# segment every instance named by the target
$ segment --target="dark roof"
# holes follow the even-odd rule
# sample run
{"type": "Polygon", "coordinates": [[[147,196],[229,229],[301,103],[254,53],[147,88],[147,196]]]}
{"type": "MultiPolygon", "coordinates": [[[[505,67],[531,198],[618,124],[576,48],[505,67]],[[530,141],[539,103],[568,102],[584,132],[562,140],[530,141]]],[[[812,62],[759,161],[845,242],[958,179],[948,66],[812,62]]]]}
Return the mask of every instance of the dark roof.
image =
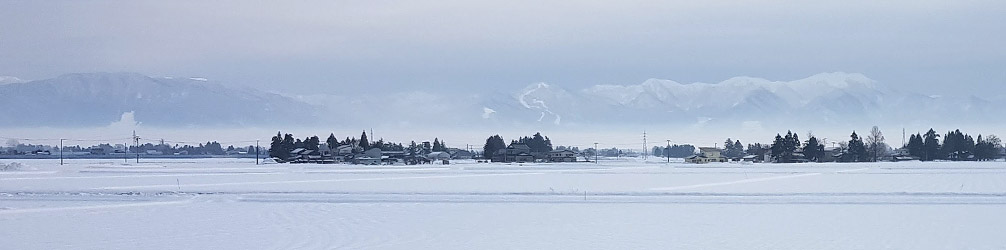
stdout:
{"type": "Polygon", "coordinates": [[[530,149],[530,147],[525,144],[512,144],[507,148],[522,149],[530,149]]]}

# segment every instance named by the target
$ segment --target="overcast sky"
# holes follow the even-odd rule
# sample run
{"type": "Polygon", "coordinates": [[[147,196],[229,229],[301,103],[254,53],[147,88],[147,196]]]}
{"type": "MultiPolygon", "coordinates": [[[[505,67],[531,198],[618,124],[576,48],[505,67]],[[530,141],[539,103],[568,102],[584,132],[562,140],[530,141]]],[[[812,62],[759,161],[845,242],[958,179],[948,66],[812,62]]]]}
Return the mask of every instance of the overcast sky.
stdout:
{"type": "Polygon", "coordinates": [[[862,73],[885,84],[931,92],[945,92],[957,89],[999,97],[1006,87],[1006,1],[872,1],[533,1],[436,1],[3,1],[0,5],[0,74],[31,80],[47,78],[70,72],[127,71],[157,76],[192,76],[274,91],[301,93],[326,92],[336,94],[368,88],[514,89],[540,81],[575,88],[596,84],[637,84],[651,77],[685,82],[716,82],[735,76],[753,76],[776,80],[794,80],[822,72],[840,71],[862,73]],[[997,91],[978,91],[986,86],[997,91]]]}

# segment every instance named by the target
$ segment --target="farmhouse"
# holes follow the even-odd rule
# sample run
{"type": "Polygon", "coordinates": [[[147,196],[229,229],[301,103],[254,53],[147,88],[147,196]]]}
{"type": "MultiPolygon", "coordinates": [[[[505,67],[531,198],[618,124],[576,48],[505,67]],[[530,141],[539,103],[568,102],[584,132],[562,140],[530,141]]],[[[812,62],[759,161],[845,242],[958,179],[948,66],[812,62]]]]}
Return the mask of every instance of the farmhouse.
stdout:
{"type": "Polygon", "coordinates": [[[685,162],[692,163],[701,164],[715,162],[727,162],[727,159],[721,155],[721,150],[717,148],[707,147],[700,147],[700,152],[692,156],[685,158],[685,162]]]}
{"type": "Polygon", "coordinates": [[[551,151],[548,155],[548,161],[551,162],[576,162],[576,153],[570,150],[553,150],[555,151],[551,151]]]}

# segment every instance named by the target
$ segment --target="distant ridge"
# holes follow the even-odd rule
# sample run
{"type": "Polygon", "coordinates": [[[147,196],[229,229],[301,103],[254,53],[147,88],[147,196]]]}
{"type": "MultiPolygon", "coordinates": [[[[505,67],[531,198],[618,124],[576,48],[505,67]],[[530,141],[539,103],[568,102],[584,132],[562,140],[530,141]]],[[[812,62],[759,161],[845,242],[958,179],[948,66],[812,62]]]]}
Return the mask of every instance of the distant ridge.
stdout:
{"type": "Polygon", "coordinates": [[[149,126],[227,126],[260,125],[275,123],[285,123],[291,119],[305,119],[315,115],[316,107],[290,98],[249,89],[230,88],[199,78],[182,78],[152,77],[134,73],[82,73],[64,75],[49,79],[0,85],[0,126],[48,126],[59,127],[102,126],[118,120],[125,112],[133,112],[137,121],[149,126]]]}

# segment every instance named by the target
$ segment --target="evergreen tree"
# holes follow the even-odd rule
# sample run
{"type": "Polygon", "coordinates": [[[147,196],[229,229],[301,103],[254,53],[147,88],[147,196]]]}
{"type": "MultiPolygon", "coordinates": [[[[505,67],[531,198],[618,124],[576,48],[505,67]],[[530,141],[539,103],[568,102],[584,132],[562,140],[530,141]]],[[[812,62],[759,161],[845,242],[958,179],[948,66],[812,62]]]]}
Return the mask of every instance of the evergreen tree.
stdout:
{"type": "Polygon", "coordinates": [[[293,136],[292,134],[285,134],[284,136],[283,143],[284,149],[286,152],[289,156],[289,152],[295,149],[296,149],[296,141],[293,136]]]}
{"type": "Polygon", "coordinates": [[[420,148],[415,141],[411,141],[407,151],[411,154],[416,154],[420,152],[421,150],[420,148]]]}
{"type": "Polygon", "coordinates": [[[744,152],[743,145],[739,140],[735,141],[728,137],[724,144],[724,149],[723,156],[730,158],[738,158],[743,157],[744,152]]]}
{"type": "Polygon", "coordinates": [[[326,140],[326,144],[328,148],[333,150],[339,147],[340,145],[338,140],[334,135],[334,133],[332,133],[326,140]]]}
{"type": "Polygon", "coordinates": [[[304,140],[304,148],[308,150],[312,150],[316,151],[320,149],[320,138],[316,136],[311,136],[313,137],[309,137],[304,140]]]}
{"type": "Polygon", "coordinates": [[[932,129],[931,129],[923,135],[923,161],[931,161],[939,158],[939,154],[941,146],[939,139],[940,136],[932,129]]]}
{"type": "Polygon", "coordinates": [[[684,144],[686,145],[679,145],[675,144],[666,150],[665,157],[678,158],[682,158],[691,156],[695,154],[695,150],[696,148],[692,145],[684,144]]]}
{"type": "Polygon", "coordinates": [[[858,135],[854,130],[850,137],[851,138],[848,143],[848,147],[847,151],[845,155],[843,155],[844,161],[851,162],[857,162],[868,161],[868,154],[866,146],[862,139],[858,135]]]}
{"type": "Polygon", "coordinates": [[[486,143],[483,148],[483,157],[486,159],[492,159],[494,155],[498,150],[506,148],[505,140],[499,135],[495,135],[487,138],[486,143]]]}
{"type": "Polygon", "coordinates": [[[777,135],[771,147],[771,153],[776,162],[785,163],[789,163],[794,161],[793,156],[794,152],[800,147],[801,143],[799,140],[798,135],[791,132],[792,131],[787,131],[787,133],[784,137],[778,134],[777,135]]]}
{"type": "Polygon", "coordinates": [[[270,145],[269,153],[269,157],[277,159],[277,162],[282,162],[289,157],[289,151],[286,147],[283,142],[283,138],[280,132],[277,132],[277,135],[272,138],[270,145]]]}
{"type": "Polygon", "coordinates": [[[365,150],[369,150],[371,146],[366,134],[366,130],[365,132],[364,130],[359,141],[358,145],[365,150]]]}
{"type": "Polygon", "coordinates": [[[432,146],[432,151],[437,152],[442,152],[446,151],[446,148],[438,138],[435,138],[435,139],[432,146]]]}
{"type": "Polygon", "coordinates": [[[820,144],[817,138],[813,136],[810,136],[803,149],[805,155],[809,161],[816,162],[820,162],[824,156],[825,152],[824,151],[824,145],[820,144]]]}
{"type": "Polygon", "coordinates": [[[777,162],[787,162],[788,158],[784,159],[786,152],[786,145],[785,147],[786,142],[785,138],[778,133],[770,148],[771,150],[771,155],[773,159],[777,162]]]}
{"type": "Polygon", "coordinates": [[[910,137],[908,144],[906,145],[909,155],[916,157],[920,159],[924,159],[925,153],[925,147],[922,135],[920,134],[915,134],[910,137]]]}

